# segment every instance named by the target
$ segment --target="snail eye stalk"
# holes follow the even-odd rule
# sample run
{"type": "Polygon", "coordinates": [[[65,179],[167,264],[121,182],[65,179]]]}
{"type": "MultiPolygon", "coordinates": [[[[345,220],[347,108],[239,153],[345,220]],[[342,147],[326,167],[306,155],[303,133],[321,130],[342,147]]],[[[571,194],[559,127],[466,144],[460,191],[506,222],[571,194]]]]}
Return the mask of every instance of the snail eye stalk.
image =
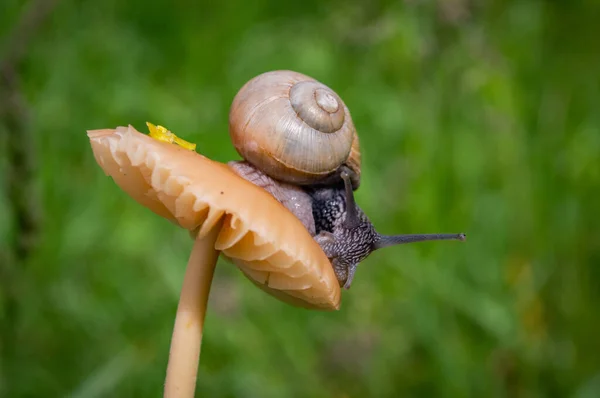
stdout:
{"type": "Polygon", "coordinates": [[[352,185],[349,173],[346,171],[341,172],[341,177],[344,181],[346,201],[346,216],[344,222],[344,226],[348,229],[352,229],[357,227],[360,222],[357,210],[353,192],[352,185]]]}
{"type": "Polygon", "coordinates": [[[456,234],[419,234],[397,235],[378,235],[378,237],[374,244],[374,248],[375,250],[391,246],[403,244],[427,241],[452,240],[458,240],[462,241],[466,240],[466,234],[462,233],[456,234]]]}

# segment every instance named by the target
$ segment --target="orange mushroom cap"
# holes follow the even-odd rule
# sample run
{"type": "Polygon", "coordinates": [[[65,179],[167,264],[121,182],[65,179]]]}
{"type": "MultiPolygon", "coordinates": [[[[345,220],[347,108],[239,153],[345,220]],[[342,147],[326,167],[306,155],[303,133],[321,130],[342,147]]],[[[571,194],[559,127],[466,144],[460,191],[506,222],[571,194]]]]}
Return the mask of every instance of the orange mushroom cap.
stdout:
{"type": "Polygon", "coordinates": [[[268,293],[289,304],[312,309],[339,310],[341,295],[339,285],[328,258],[298,219],[265,190],[240,177],[226,165],[209,159],[191,150],[152,138],[131,127],[87,131],[96,161],[108,176],[112,177],[116,184],[134,199],[157,214],[186,229],[201,238],[217,225],[221,228],[214,248],[236,265],[255,284],[268,293]]]}

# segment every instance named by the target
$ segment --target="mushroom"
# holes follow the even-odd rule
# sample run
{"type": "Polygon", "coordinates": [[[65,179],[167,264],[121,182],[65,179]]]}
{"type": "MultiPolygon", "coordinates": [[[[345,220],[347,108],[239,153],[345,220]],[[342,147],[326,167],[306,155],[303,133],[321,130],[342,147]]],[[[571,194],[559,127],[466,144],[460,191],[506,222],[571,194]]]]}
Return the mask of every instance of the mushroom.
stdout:
{"type": "Polygon", "coordinates": [[[131,126],[87,131],[96,161],[104,171],[124,191],[139,203],[175,224],[189,231],[194,240],[183,283],[173,331],[164,393],[166,397],[189,397],[194,396],[205,313],[214,270],[219,254],[232,262],[255,284],[266,292],[287,303],[304,308],[324,310],[338,310],[340,305],[340,288],[331,264],[320,247],[300,221],[268,192],[236,174],[229,166],[211,160],[193,151],[194,147],[163,128],[148,124],[152,136],[144,135],[131,126]]]}

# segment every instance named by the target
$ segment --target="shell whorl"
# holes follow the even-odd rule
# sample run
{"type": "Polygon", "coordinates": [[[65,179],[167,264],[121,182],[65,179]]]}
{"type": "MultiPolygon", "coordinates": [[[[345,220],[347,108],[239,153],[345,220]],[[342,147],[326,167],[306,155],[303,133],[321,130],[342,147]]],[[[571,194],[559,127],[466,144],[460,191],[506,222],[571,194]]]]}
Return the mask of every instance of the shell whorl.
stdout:
{"type": "Polygon", "coordinates": [[[316,183],[335,172],[343,163],[360,164],[355,161],[348,162],[350,156],[358,156],[356,132],[348,109],[338,95],[327,86],[305,75],[290,71],[274,71],[261,74],[245,84],[233,100],[229,118],[230,135],[235,148],[242,157],[271,177],[279,180],[297,184],[311,184],[316,183]]]}
{"type": "Polygon", "coordinates": [[[289,98],[292,107],[302,121],[312,128],[323,133],[334,133],[343,127],[345,116],[345,110],[341,99],[332,91],[322,84],[314,81],[303,81],[293,85],[289,92],[289,98]]]}

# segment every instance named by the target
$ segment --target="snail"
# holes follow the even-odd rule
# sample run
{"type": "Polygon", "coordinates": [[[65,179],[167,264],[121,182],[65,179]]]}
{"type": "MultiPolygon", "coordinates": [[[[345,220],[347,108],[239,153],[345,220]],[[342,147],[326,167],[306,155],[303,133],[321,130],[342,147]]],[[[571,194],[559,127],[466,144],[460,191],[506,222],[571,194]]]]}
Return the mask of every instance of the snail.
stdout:
{"type": "Polygon", "coordinates": [[[229,166],[240,176],[266,190],[298,218],[320,246],[331,262],[340,286],[350,289],[358,265],[374,251],[392,245],[431,240],[465,240],[465,234],[382,235],[378,233],[363,211],[355,204],[354,191],[359,188],[361,159],[358,136],[348,109],[339,96],[327,86],[306,75],[291,71],[273,71],[264,73],[248,81],[235,96],[230,110],[229,129],[233,146],[244,160],[228,162],[229,166]]]}

